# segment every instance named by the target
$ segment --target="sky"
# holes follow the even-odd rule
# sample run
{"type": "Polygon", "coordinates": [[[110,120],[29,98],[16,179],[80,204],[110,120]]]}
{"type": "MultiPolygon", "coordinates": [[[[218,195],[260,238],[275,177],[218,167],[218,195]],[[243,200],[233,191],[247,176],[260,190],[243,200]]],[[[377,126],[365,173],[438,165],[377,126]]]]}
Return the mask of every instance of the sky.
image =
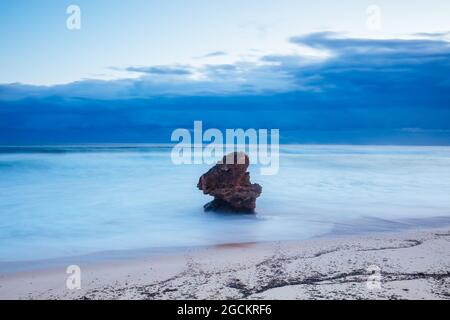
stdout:
{"type": "Polygon", "coordinates": [[[0,2],[0,143],[125,142],[165,142],[174,128],[192,126],[193,120],[204,120],[207,125],[220,128],[239,127],[281,128],[282,141],[307,143],[450,144],[450,47],[450,4],[447,0],[423,1],[381,1],[349,0],[345,1],[247,0],[208,1],[204,0],[127,1],[45,0],[39,1],[5,0],[0,2]],[[67,6],[77,4],[81,11],[81,29],[69,30],[66,26],[67,6]],[[381,11],[378,25],[368,24],[374,8],[381,11]]]}
{"type": "Polygon", "coordinates": [[[112,78],[134,76],[126,72],[119,72],[113,68],[126,68],[132,66],[226,62],[241,59],[250,59],[255,55],[291,52],[299,49],[289,44],[287,40],[293,36],[328,30],[369,37],[386,37],[401,36],[421,32],[441,32],[450,30],[450,4],[445,0],[435,0],[432,5],[427,1],[376,1],[382,13],[382,29],[374,31],[366,28],[367,9],[374,1],[356,0],[339,1],[263,0],[229,0],[225,1],[195,0],[186,1],[178,0],[153,1],[143,0],[120,1],[116,0],[42,0],[38,1],[16,0],[0,1],[0,47],[0,83],[20,82],[30,84],[60,84],[87,78],[112,78]],[[81,29],[69,31],[66,27],[66,8],[73,3],[81,8],[81,29]],[[228,56],[217,56],[206,59],[208,54],[214,52],[226,52],[228,56]]]}

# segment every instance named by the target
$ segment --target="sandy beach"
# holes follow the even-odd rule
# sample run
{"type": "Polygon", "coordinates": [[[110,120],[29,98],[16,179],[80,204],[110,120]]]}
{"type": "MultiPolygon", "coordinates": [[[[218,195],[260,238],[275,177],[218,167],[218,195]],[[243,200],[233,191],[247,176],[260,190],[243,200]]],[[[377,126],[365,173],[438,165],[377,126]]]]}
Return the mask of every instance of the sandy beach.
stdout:
{"type": "Polygon", "coordinates": [[[42,270],[0,274],[0,299],[7,299],[450,299],[450,228],[427,230],[314,239],[305,241],[292,241],[261,243],[230,244],[204,248],[191,248],[180,253],[116,261],[81,264],[81,289],[68,290],[66,286],[67,275],[65,267],[54,267],[42,270]]]}

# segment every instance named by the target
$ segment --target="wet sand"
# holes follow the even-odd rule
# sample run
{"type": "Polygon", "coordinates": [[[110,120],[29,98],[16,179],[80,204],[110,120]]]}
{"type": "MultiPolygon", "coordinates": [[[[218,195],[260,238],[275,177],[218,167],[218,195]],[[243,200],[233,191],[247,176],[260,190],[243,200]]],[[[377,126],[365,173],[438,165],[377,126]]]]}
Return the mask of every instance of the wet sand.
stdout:
{"type": "Polygon", "coordinates": [[[450,299],[450,227],[397,233],[374,233],[367,235],[333,237],[302,241],[290,241],[262,243],[227,244],[205,248],[191,248],[182,252],[158,256],[131,258],[126,260],[94,263],[80,263],[81,273],[81,289],[68,289],[66,283],[68,276],[65,267],[54,267],[42,270],[0,274],[0,299],[7,299],[450,299]]]}

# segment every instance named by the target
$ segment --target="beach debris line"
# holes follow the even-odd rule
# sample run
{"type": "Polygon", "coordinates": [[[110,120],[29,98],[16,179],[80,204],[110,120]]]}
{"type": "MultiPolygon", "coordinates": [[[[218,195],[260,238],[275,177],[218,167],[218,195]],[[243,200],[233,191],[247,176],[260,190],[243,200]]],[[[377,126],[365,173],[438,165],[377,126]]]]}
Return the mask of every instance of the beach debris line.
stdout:
{"type": "Polygon", "coordinates": [[[215,199],[204,206],[205,211],[233,212],[242,213],[254,213],[256,206],[256,200],[260,195],[262,191],[262,187],[258,184],[252,184],[250,181],[250,175],[247,171],[249,164],[249,158],[244,152],[234,152],[227,155],[207,172],[200,177],[197,187],[205,194],[212,195],[215,199]]]}

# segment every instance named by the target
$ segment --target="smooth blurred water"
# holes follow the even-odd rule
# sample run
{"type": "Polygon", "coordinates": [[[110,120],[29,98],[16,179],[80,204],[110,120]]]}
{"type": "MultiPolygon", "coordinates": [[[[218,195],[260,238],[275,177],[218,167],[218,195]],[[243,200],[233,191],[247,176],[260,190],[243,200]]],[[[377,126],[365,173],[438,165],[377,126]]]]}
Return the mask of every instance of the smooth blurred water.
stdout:
{"type": "Polygon", "coordinates": [[[145,146],[97,148],[87,147],[65,148],[0,148],[0,262],[43,259],[80,255],[103,251],[205,245],[234,242],[303,239],[328,233],[345,224],[347,233],[358,232],[363,226],[355,221],[369,221],[368,225],[385,224],[403,219],[442,217],[450,217],[450,148],[442,147],[307,146],[285,146],[281,147],[280,172],[274,176],[261,176],[257,166],[250,166],[252,180],[264,186],[262,196],[257,200],[257,215],[240,215],[205,213],[201,207],[212,198],[202,194],[196,187],[199,176],[208,169],[208,165],[172,165],[169,148],[145,146]]]}

